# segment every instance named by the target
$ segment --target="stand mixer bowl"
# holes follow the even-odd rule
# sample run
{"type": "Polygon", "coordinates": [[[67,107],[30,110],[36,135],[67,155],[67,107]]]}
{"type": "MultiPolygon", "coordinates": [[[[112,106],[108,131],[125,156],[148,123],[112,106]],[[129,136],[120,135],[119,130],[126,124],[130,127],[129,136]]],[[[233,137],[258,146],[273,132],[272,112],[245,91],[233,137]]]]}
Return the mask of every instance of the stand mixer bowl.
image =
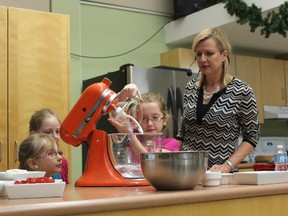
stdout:
{"type": "Polygon", "coordinates": [[[129,179],[144,179],[144,177],[141,169],[140,160],[140,153],[158,152],[161,151],[163,138],[163,133],[150,134],[152,133],[113,133],[107,135],[108,151],[109,157],[112,164],[119,174],[121,174],[124,178],[129,179]],[[141,151],[135,150],[135,145],[141,145],[141,151]],[[135,142],[135,138],[137,139],[137,143],[135,142]]]}

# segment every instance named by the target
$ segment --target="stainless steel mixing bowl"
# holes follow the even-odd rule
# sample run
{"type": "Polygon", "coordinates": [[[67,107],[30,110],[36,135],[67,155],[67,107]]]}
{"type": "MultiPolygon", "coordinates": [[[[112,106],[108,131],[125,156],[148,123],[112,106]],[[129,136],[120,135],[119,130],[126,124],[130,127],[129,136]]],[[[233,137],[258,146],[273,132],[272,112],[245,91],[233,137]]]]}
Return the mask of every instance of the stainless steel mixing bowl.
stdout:
{"type": "Polygon", "coordinates": [[[145,178],[150,184],[158,190],[178,190],[193,189],[196,185],[200,183],[207,169],[208,159],[208,152],[204,151],[203,152],[191,151],[181,152],[165,152],[143,153],[140,155],[141,163],[141,168],[145,178]]]}

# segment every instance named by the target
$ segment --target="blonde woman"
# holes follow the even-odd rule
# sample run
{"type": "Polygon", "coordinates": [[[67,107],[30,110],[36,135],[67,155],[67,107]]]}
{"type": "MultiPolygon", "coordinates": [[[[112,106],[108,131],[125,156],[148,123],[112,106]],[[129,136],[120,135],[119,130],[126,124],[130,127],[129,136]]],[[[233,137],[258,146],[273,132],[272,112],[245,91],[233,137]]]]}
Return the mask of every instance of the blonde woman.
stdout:
{"type": "Polygon", "coordinates": [[[219,28],[208,28],[199,33],[194,40],[192,49],[196,54],[195,58],[202,75],[199,80],[192,80],[188,82],[184,94],[184,111],[180,130],[176,138],[182,142],[182,151],[209,151],[209,161],[208,166],[211,171],[231,172],[256,146],[259,138],[259,134],[258,111],[255,96],[251,87],[239,79],[229,74],[229,60],[231,52],[231,46],[225,32],[219,28]],[[242,132],[243,140],[238,148],[238,138],[242,132]]]}

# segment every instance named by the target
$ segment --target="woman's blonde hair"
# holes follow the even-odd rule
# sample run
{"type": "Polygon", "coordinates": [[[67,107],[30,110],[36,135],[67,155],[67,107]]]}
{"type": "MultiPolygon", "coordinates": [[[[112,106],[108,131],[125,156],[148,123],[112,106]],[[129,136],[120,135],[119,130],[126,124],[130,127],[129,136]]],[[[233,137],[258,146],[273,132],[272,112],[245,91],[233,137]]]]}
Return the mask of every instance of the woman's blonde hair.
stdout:
{"type": "Polygon", "coordinates": [[[28,164],[29,160],[31,160],[35,159],[45,152],[53,149],[54,147],[55,141],[51,136],[43,134],[36,133],[32,133],[20,144],[19,151],[19,160],[20,164],[19,165],[19,169],[31,170],[28,164]]]}
{"type": "MultiPolygon", "coordinates": [[[[220,83],[221,87],[226,87],[233,77],[229,74],[230,55],[232,51],[231,45],[229,41],[228,37],[224,30],[220,28],[207,28],[200,32],[195,38],[193,42],[192,49],[195,52],[198,45],[201,42],[211,38],[215,41],[221,53],[226,50],[228,52],[226,60],[223,63],[221,80],[220,83]]],[[[205,80],[205,75],[202,74],[199,81],[199,85],[200,87],[205,80]]]]}

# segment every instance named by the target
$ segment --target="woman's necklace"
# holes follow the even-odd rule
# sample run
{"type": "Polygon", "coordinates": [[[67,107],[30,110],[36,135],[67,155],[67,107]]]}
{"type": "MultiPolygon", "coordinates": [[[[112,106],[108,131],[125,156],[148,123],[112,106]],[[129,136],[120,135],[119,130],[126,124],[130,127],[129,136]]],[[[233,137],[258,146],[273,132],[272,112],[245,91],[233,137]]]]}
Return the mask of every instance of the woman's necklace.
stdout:
{"type": "Polygon", "coordinates": [[[214,91],[210,92],[209,93],[205,91],[205,84],[203,87],[203,96],[204,100],[210,100],[212,98],[213,94],[217,93],[220,89],[220,86],[217,86],[217,87],[214,91]]]}

